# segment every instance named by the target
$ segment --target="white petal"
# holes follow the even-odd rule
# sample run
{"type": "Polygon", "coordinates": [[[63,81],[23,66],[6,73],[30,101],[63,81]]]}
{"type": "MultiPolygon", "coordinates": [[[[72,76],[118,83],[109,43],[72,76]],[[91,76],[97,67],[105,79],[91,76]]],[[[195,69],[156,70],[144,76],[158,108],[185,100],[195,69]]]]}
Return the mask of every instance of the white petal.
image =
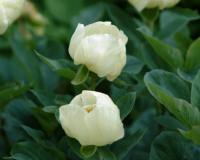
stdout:
{"type": "Polygon", "coordinates": [[[85,64],[88,68],[90,70],[96,73],[101,77],[103,77],[112,74],[120,74],[121,70],[124,66],[126,61],[126,56],[124,43],[122,43],[122,40],[114,39],[116,38],[111,35],[105,34],[102,34],[98,35],[92,35],[87,37],[82,41],[81,46],[75,55],[74,59],[76,64],[85,64]],[[116,69],[117,68],[118,69],[118,73],[113,73],[116,69]]]}
{"type": "Polygon", "coordinates": [[[164,2],[162,6],[160,7],[161,9],[166,8],[172,7],[177,4],[180,0],[163,0],[164,2]]]}
{"type": "Polygon", "coordinates": [[[4,33],[8,27],[8,20],[6,16],[5,11],[2,5],[1,4],[0,2],[0,35],[4,33]]]}
{"type": "Polygon", "coordinates": [[[113,143],[115,141],[120,139],[124,136],[124,132],[123,125],[118,114],[116,114],[115,110],[111,110],[113,109],[107,105],[105,106],[106,105],[99,107],[98,107],[94,109],[94,111],[87,115],[85,120],[86,126],[87,124],[88,131],[90,134],[90,140],[84,145],[91,145],[102,146],[113,143]]]}
{"type": "Polygon", "coordinates": [[[150,0],[149,3],[148,3],[146,8],[159,8],[159,6],[163,3],[162,0],[150,0]]]}
{"type": "Polygon", "coordinates": [[[82,64],[86,66],[91,71],[95,73],[100,77],[107,77],[108,80],[114,80],[121,72],[126,62],[126,44],[128,40],[127,36],[115,26],[110,23],[112,22],[98,22],[85,26],[79,24],[70,42],[69,52],[74,61],[76,65],[82,64]]]}
{"type": "Polygon", "coordinates": [[[17,19],[20,15],[22,11],[24,4],[25,0],[1,0],[0,3],[0,34],[3,34],[11,23],[17,19]]]}
{"type": "Polygon", "coordinates": [[[96,34],[110,34],[117,39],[120,38],[118,39],[123,39],[124,43],[125,44],[126,44],[128,39],[127,36],[114,25],[111,24],[111,22],[103,22],[99,21],[101,22],[97,22],[86,26],[85,28],[86,36],[88,36],[96,34]]]}
{"type": "Polygon", "coordinates": [[[68,104],[70,105],[61,106],[59,110],[60,115],[59,116],[59,117],[62,127],[67,135],[73,138],[78,138],[76,139],[80,140],[84,139],[88,137],[87,130],[87,129],[84,125],[84,118],[86,113],[80,106],[72,105],[68,104]]]}
{"type": "Polygon", "coordinates": [[[147,5],[149,1],[150,0],[128,0],[138,11],[142,11],[147,5]]]}
{"type": "Polygon", "coordinates": [[[85,28],[83,24],[78,24],[77,28],[76,28],[75,32],[72,37],[70,42],[69,49],[69,53],[72,58],[74,58],[74,56],[77,51],[77,49],[81,42],[84,37],[85,33],[85,28]]]}
{"type": "Polygon", "coordinates": [[[78,140],[81,145],[91,145],[102,146],[113,143],[115,141],[121,139],[124,135],[124,130],[123,125],[121,121],[118,107],[116,106],[108,95],[98,92],[85,90],[79,95],[74,98],[69,105],[62,106],[59,110],[60,114],[60,120],[62,127],[67,135],[78,140]],[[89,106],[93,106],[92,110],[85,110],[89,106]],[[81,106],[74,104],[78,102],[81,106]]]}

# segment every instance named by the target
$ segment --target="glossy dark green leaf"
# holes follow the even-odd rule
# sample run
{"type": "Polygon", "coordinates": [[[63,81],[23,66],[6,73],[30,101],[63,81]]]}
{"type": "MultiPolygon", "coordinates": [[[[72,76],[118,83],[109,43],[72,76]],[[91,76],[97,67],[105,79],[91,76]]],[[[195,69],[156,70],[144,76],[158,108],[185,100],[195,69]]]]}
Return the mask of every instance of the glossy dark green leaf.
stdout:
{"type": "Polygon", "coordinates": [[[147,87],[149,91],[154,97],[158,101],[162,104],[184,124],[188,126],[191,126],[200,124],[200,111],[185,100],[189,100],[190,95],[188,86],[178,77],[175,74],[168,72],[160,70],[155,70],[151,72],[146,74],[144,80],[147,87]]]}
{"type": "Polygon", "coordinates": [[[186,63],[185,61],[186,68],[190,70],[193,69],[194,69],[200,66],[200,56],[199,52],[200,48],[200,38],[198,39],[192,43],[188,50],[186,57],[186,63]]]}
{"type": "Polygon", "coordinates": [[[149,20],[147,21],[152,21],[153,22],[157,19],[159,12],[160,11],[156,8],[157,9],[146,9],[142,11],[142,16],[146,18],[145,19],[149,20]]]}
{"type": "Polygon", "coordinates": [[[179,69],[178,68],[177,72],[180,77],[184,80],[190,83],[192,83],[194,79],[198,72],[198,69],[189,71],[186,71],[179,69]]]}
{"type": "Polygon", "coordinates": [[[192,105],[193,105],[199,108],[200,110],[200,73],[199,71],[195,78],[193,82],[192,83],[191,97],[191,101],[192,105]]]}
{"type": "Polygon", "coordinates": [[[64,59],[56,60],[54,60],[47,58],[36,52],[37,56],[46,64],[54,71],[59,75],[71,80],[74,76],[75,75],[74,71],[69,67],[71,67],[71,63],[68,61],[64,59]]]}
{"type": "Polygon", "coordinates": [[[135,102],[136,97],[136,93],[135,92],[132,92],[128,93],[125,95],[119,98],[116,103],[118,107],[120,110],[120,116],[122,120],[128,116],[128,115],[133,109],[135,102]]]}
{"type": "Polygon", "coordinates": [[[195,152],[190,149],[191,145],[191,144],[179,134],[174,132],[163,132],[158,136],[156,137],[152,144],[150,155],[150,160],[185,160],[183,159],[190,160],[196,159],[198,160],[200,159],[199,157],[195,157],[194,154],[195,152]]]}
{"type": "Polygon", "coordinates": [[[160,35],[162,38],[166,38],[169,37],[175,33],[178,32],[187,25],[189,21],[195,20],[199,18],[199,15],[197,11],[195,11],[188,9],[179,8],[175,8],[173,9],[172,9],[161,12],[160,21],[160,35]]]}
{"type": "Polygon", "coordinates": [[[27,92],[30,88],[31,87],[30,85],[16,84],[11,84],[6,86],[5,86],[1,88],[0,89],[0,107],[1,107],[7,103],[11,100],[17,97],[22,95],[27,92]]]}
{"type": "Polygon", "coordinates": [[[157,19],[159,15],[159,11],[158,8],[154,8],[152,9],[146,9],[141,12],[142,17],[144,21],[144,23],[145,21],[147,25],[153,30],[154,28],[154,24],[157,19]]]}
{"type": "Polygon", "coordinates": [[[43,111],[49,113],[55,113],[58,108],[57,106],[45,106],[44,108],[43,106],[43,111]]]}
{"type": "Polygon", "coordinates": [[[24,125],[21,126],[22,128],[27,134],[28,135],[35,141],[39,143],[42,139],[44,137],[44,133],[43,132],[32,128],[24,125]]]}
{"type": "Polygon", "coordinates": [[[34,89],[36,90],[32,90],[30,91],[31,93],[32,94],[30,99],[32,98],[35,103],[39,102],[38,103],[38,105],[47,106],[54,105],[55,103],[54,104],[55,95],[52,93],[45,90],[40,90],[34,89]]]}
{"type": "Polygon", "coordinates": [[[89,75],[89,71],[86,67],[82,65],[81,67],[80,65],[80,67],[76,74],[74,78],[71,82],[73,85],[78,85],[82,84],[87,80],[89,75]]]}
{"type": "Polygon", "coordinates": [[[97,147],[95,146],[81,146],[80,151],[80,153],[84,156],[82,157],[88,158],[92,157],[95,153],[97,151],[97,147]]]}
{"type": "Polygon", "coordinates": [[[157,123],[158,123],[168,129],[174,130],[181,129],[186,129],[186,127],[173,117],[169,115],[163,115],[156,118],[157,123]]]}
{"type": "Polygon", "coordinates": [[[35,118],[38,121],[42,128],[44,130],[49,134],[53,133],[56,129],[58,125],[57,120],[56,122],[55,116],[50,113],[48,113],[44,112],[41,108],[34,108],[33,110],[33,114],[35,118]]]}
{"type": "Polygon", "coordinates": [[[130,135],[126,135],[126,137],[121,140],[119,140],[119,141],[115,143],[115,145],[112,150],[113,152],[119,160],[121,160],[128,154],[130,150],[138,144],[143,137],[146,131],[146,129],[140,129],[138,130],[132,134],[130,135]]]}
{"type": "Polygon", "coordinates": [[[13,144],[21,140],[27,139],[27,135],[24,131],[21,126],[23,125],[28,126],[33,125],[34,122],[36,122],[36,118],[35,120],[32,111],[35,107],[35,105],[30,101],[26,99],[16,99],[14,100],[13,100],[9,103],[6,106],[4,111],[1,115],[1,118],[4,122],[3,129],[6,134],[8,141],[12,144],[13,144]]]}
{"type": "Polygon", "coordinates": [[[127,56],[127,62],[125,67],[123,71],[124,72],[132,75],[140,73],[140,72],[144,66],[144,64],[138,59],[133,56],[127,56]]]}
{"type": "Polygon", "coordinates": [[[180,50],[185,57],[186,54],[188,49],[192,42],[192,40],[188,34],[184,34],[186,33],[183,31],[181,32],[179,32],[175,33],[173,37],[172,38],[175,43],[176,47],[176,48],[180,49],[180,50]]]}
{"type": "Polygon", "coordinates": [[[82,154],[80,152],[81,145],[74,139],[67,137],[66,136],[66,140],[69,146],[76,155],[81,158],[84,158],[82,154]]]}
{"type": "Polygon", "coordinates": [[[154,50],[157,55],[162,58],[163,62],[164,61],[169,65],[174,68],[178,68],[183,66],[184,61],[181,51],[176,48],[172,48],[174,47],[167,45],[169,44],[166,44],[160,40],[159,40],[156,38],[145,33],[142,33],[147,41],[148,41],[151,46],[154,50]]]}
{"type": "Polygon", "coordinates": [[[94,5],[88,7],[81,11],[79,15],[74,17],[72,20],[72,23],[75,28],[78,24],[79,23],[81,23],[85,25],[90,24],[96,22],[101,19],[104,15],[105,13],[105,9],[104,5],[100,2],[101,3],[98,3],[94,5]]]}
{"type": "Polygon", "coordinates": [[[181,130],[180,129],[181,134],[185,137],[193,141],[194,144],[196,144],[200,145],[200,135],[199,137],[200,133],[200,126],[193,126],[191,130],[185,130],[187,131],[181,130]]]}
{"type": "Polygon", "coordinates": [[[83,0],[73,0],[75,1],[67,0],[56,0],[58,1],[50,0],[44,0],[46,8],[49,12],[55,19],[66,23],[81,10],[83,6],[83,0]]]}
{"type": "Polygon", "coordinates": [[[99,160],[117,160],[117,159],[114,153],[109,150],[110,149],[104,148],[98,148],[99,160]]]}
{"type": "Polygon", "coordinates": [[[147,85],[148,88],[148,84],[154,84],[156,85],[165,91],[170,95],[177,98],[184,99],[188,101],[190,100],[190,90],[188,85],[183,80],[179,78],[176,74],[162,70],[153,70],[145,75],[145,82],[147,85]]]}
{"type": "Polygon", "coordinates": [[[46,146],[41,146],[41,145],[34,142],[30,142],[26,141],[28,142],[21,142],[14,145],[11,151],[11,158],[17,160],[36,160],[52,159],[57,160],[65,160],[65,158],[64,153],[54,148],[46,146]]]}

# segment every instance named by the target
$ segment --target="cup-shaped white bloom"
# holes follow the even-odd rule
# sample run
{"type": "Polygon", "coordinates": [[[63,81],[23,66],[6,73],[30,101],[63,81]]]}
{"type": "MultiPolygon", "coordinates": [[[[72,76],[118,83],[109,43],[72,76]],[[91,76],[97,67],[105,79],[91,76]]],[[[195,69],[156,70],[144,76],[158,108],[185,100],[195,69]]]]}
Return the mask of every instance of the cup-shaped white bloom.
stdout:
{"type": "Polygon", "coordinates": [[[84,24],[79,24],[76,30],[71,39],[69,50],[70,55],[74,61],[74,63],[78,65],[81,64],[85,65],[89,70],[95,73],[100,77],[107,77],[107,79],[111,81],[117,78],[120,74],[122,70],[126,63],[126,44],[128,40],[127,36],[115,26],[110,23],[112,22],[97,22],[86,26],[82,25],[84,24]]]}
{"type": "Polygon", "coordinates": [[[172,7],[177,4],[180,0],[127,0],[139,11],[141,11],[146,8],[157,8],[162,9],[172,7]]]}
{"type": "Polygon", "coordinates": [[[124,129],[120,117],[119,109],[113,102],[108,95],[101,93],[93,91],[84,91],[79,95],[78,95],[67,105],[61,106],[59,110],[59,117],[62,127],[67,135],[78,140],[81,145],[85,146],[89,145],[102,146],[113,143],[113,142],[123,138],[124,134],[124,129]]]}
{"type": "Polygon", "coordinates": [[[0,35],[4,33],[10,24],[14,22],[20,15],[23,8],[24,2],[26,0],[0,0],[0,35]]]}

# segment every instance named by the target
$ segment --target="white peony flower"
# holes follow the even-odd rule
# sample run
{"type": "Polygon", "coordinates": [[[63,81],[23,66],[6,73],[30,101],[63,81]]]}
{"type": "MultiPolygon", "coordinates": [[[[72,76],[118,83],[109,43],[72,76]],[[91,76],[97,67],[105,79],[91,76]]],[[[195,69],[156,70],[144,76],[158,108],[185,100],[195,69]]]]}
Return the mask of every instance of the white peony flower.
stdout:
{"type": "Polygon", "coordinates": [[[113,143],[113,142],[123,138],[124,134],[124,129],[120,117],[119,109],[113,102],[108,95],[101,93],[93,91],[84,91],[79,95],[78,95],[72,100],[70,104],[66,105],[60,107],[59,112],[59,117],[62,127],[67,135],[78,140],[81,145],[85,146],[89,145],[102,146],[113,143]]]}
{"type": "Polygon", "coordinates": [[[0,35],[4,33],[7,29],[9,25],[15,21],[20,15],[23,8],[23,7],[25,0],[0,0],[0,35]]]}
{"type": "Polygon", "coordinates": [[[172,7],[177,4],[180,0],[127,0],[139,11],[141,11],[146,8],[157,8],[162,9],[172,7]]]}
{"type": "Polygon", "coordinates": [[[78,65],[81,64],[85,65],[88,69],[96,73],[100,77],[107,77],[108,80],[112,81],[118,77],[126,63],[126,44],[128,40],[126,35],[115,26],[110,23],[112,22],[97,22],[86,26],[82,25],[84,24],[79,24],[75,32],[72,37],[69,48],[70,55],[74,61],[74,63],[78,65]]]}

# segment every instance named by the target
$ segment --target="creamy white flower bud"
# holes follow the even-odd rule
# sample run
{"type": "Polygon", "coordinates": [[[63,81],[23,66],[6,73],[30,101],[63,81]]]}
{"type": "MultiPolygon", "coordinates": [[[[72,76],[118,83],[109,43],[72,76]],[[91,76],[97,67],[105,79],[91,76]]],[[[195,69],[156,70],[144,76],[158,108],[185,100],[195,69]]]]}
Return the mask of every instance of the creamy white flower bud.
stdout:
{"type": "Polygon", "coordinates": [[[107,79],[111,81],[117,78],[120,74],[122,70],[126,63],[126,44],[128,40],[127,36],[115,26],[110,23],[112,22],[97,22],[86,26],[82,25],[84,24],[79,24],[75,32],[72,37],[69,48],[70,55],[74,61],[74,63],[78,65],[81,64],[85,65],[88,69],[96,73],[100,77],[107,77],[107,79]]]}
{"type": "Polygon", "coordinates": [[[177,4],[180,0],[127,0],[139,11],[141,11],[146,8],[157,8],[162,9],[172,7],[177,4]]]}
{"type": "Polygon", "coordinates": [[[7,29],[9,25],[15,21],[20,15],[23,8],[24,2],[26,0],[0,0],[0,35],[4,33],[7,29]]]}
{"type": "Polygon", "coordinates": [[[113,102],[108,95],[101,93],[93,91],[84,91],[79,95],[78,95],[67,105],[61,106],[59,110],[59,117],[62,127],[67,135],[78,140],[81,145],[85,146],[89,145],[102,146],[113,143],[113,142],[123,138],[124,134],[124,129],[120,117],[119,109],[113,102]]]}

